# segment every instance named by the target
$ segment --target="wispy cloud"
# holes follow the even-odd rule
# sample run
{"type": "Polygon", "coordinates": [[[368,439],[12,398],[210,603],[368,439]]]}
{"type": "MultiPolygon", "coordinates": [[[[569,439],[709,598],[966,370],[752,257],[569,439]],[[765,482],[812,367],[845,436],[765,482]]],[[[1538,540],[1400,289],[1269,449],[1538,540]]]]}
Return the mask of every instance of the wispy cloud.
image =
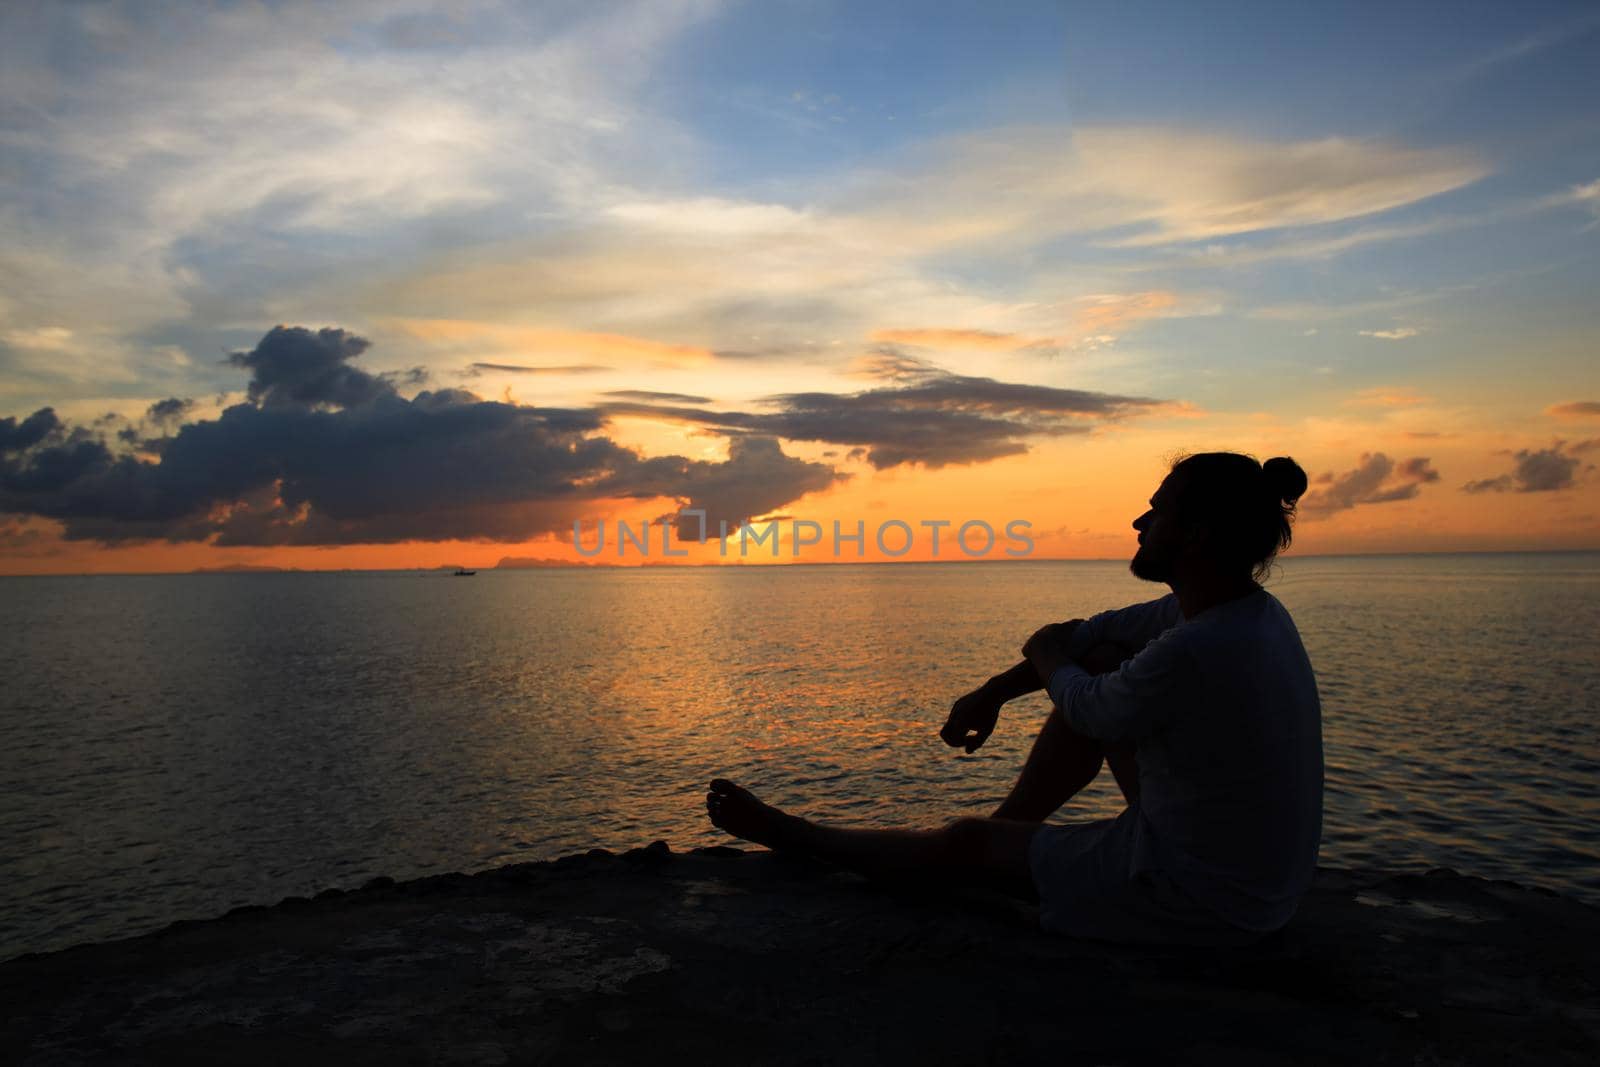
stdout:
{"type": "Polygon", "coordinates": [[[477,377],[487,374],[499,373],[521,375],[575,375],[608,372],[614,369],[610,366],[594,364],[580,364],[539,366],[486,362],[474,362],[468,366],[463,375],[470,377],[477,377]]]}
{"type": "Polygon", "coordinates": [[[893,328],[873,330],[869,339],[878,342],[937,348],[966,348],[987,350],[1012,351],[1021,349],[1052,350],[1058,345],[1056,339],[1048,337],[1033,337],[997,331],[966,328],[893,328]]]}
{"type": "Polygon", "coordinates": [[[1095,130],[1076,140],[1093,184],[1142,208],[1132,212],[1146,231],[1112,242],[1124,246],[1143,246],[1326,223],[1377,214],[1471,184],[1486,175],[1489,167],[1466,152],[1412,148],[1392,143],[1335,138],[1284,143],[1251,142],[1229,137],[1175,131],[1095,130]]]}
{"type": "Polygon", "coordinates": [[[1429,398],[1409,389],[1388,387],[1374,387],[1361,391],[1346,403],[1364,406],[1373,406],[1389,408],[1399,408],[1420,406],[1431,402],[1429,398]]]}
{"type": "Polygon", "coordinates": [[[648,403],[706,404],[712,403],[712,398],[690,394],[644,390],[624,390],[609,390],[602,395],[622,400],[630,400],[648,403]]]}
{"type": "MultiPolygon", "coordinates": [[[[708,363],[714,358],[713,351],[701,346],[681,344],[619,334],[474,321],[431,319],[399,319],[395,323],[402,332],[432,346],[438,351],[457,352],[461,351],[552,354],[638,362],[669,366],[690,366],[708,363]]],[[[507,365],[488,362],[476,362],[475,367],[502,367],[507,365]]]]}
{"type": "Polygon", "coordinates": [[[1413,327],[1393,327],[1393,328],[1373,330],[1358,330],[1359,335],[1384,340],[1403,340],[1418,336],[1421,331],[1413,327]]]}
{"type": "Polygon", "coordinates": [[[1545,409],[1545,414],[1560,418],[1580,418],[1600,416],[1600,401],[1573,401],[1552,405],[1545,409]]]}
{"type": "Polygon", "coordinates": [[[1414,148],[1391,142],[1334,138],[1292,141],[1256,141],[1225,134],[1146,126],[1079,126],[1071,130],[1049,127],[1017,127],[952,138],[913,163],[920,180],[886,179],[861,191],[874,204],[859,214],[867,232],[897,233],[907,243],[931,247],[1002,241],[1035,244],[1066,233],[1096,234],[1099,244],[1124,248],[1149,247],[1330,223],[1375,215],[1469,185],[1490,172],[1470,151],[1414,148]]]}
{"type": "Polygon", "coordinates": [[[1586,229],[1600,223],[1600,178],[1587,183],[1575,185],[1569,189],[1543,199],[1540,204],[1545,207],[1567,207],[1576,205],[1587,210],[1595,219],[1586,229]]]}
{"type": "Polygon", "coordinates": [[[880,365],[897,384],[846,394],[814,392],[780,394],[765,399],[769,411],[721,411],[623,402],[603,404],[599,410],[608,415],[631,415],[699,425],[730,433],[754,433],[783,439],[844,445],[877,469],[914,464],[930,468],[977,463],[1027,452],[1030,439],[1089,433],[1097,425],[1142,415],[1184,412],[1184,406],[1157,399],[1000,381],[990,378],[949,374],[920,361],[896,367],[887,361],[880,365]]]}
{"type": "Polygon", "coordinates": [[[643,88],[668,44],[715,9],[709,2],[567,6],[472,3],[453,6],[445,47],[402,43],[389,30],[411,16],[405,5],[292,3],[161,10],[137,3],[6,8],[0,83],[9,111],[4,154],[32,177],[0,189],[0,278],[26,301],[0,300],[0,322],[12,329],[68,328],[73,335],[61,368],[81,358],[106,378],[162,378],[162,357],[132,338],[153,331],[188,334],[208,356],[241,325],[319,314],[329,290],[394,259],[526,230],[530,221],[587,211],[614,172],[662,155],[682,133],[661,115],[644,122],[643,88]],[[627,56],[627,63],[596,64],[596,55],[627,56]]]}
{"type": "Polygon", "coordinates": [[[1539,29],[1478,57],[1460,68],[1455,77],[1462,80],[1479,76],[1502,66],[1520,61],[1538,53],[1583,37],[1600,29],[1600,14],[1591,13],[1573,20],[1539,29]]]}

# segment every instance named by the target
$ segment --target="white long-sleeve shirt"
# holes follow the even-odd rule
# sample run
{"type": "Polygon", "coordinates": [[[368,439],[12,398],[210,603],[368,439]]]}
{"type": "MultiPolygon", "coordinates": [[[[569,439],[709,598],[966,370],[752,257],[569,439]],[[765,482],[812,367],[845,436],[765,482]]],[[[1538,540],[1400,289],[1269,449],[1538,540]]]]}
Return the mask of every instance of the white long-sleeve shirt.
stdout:
{"type": "Polygon", "coordinates": [[[1075,658],[1107,640],[1141,649],[1115,672],[1093,677],[1075,662],[1058,668],[1046,688],[1065,719],[1077,732],[1105,741],[1136,741],[1140,796],[1122,821],[1132,820],[1127,849],[1130,875],[1152,869],[1166,872],[1192,896],[1232,924],[1251,930],[1274,930],[1287,922],[1313,877],[1320,840],[1323,774],[1319,700],[1312,668],[1291,617],[1275,597],[1260,589],[1184,619],[1175,595],[1094,616],[1077,626],[1067,650],[1075,658]]]}

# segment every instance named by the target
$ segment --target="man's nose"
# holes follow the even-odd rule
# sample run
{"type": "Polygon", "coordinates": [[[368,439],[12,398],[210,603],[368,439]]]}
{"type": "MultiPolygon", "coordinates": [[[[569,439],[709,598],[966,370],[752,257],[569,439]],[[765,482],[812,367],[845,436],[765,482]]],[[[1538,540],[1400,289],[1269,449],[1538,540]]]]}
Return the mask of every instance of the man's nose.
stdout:
{"type": "Polygon", "coordinates": [[[1148,520],[1150,514],[1148,510],[1135,519],[1132,523],[1133,528],[1142,532],[1142,531],[1148,520]]]}

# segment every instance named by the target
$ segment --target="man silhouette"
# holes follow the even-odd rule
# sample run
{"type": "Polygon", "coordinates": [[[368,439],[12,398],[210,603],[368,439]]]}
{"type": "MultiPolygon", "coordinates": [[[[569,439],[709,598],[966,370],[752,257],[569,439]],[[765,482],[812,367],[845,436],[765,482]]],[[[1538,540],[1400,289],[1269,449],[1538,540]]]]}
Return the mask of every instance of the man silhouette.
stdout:
{"type": "Polygon", "coordinates": [[[970,753],[987,741],[1006,701],[1045,687],[1054,703],[1012,790],[990,818],[963,817],[937,829],[855,829],[816,824],[766,804],[731,781],[714,779],[706,800],[711,821],[732,834],[776,849],[797,851],[880,879],[990,886],[1039,903],[1042,926],[1072,935],[1127,942],[1231,943],[1252,940],[1287,923],[1314,873],[1320,834],[1323,771],[1318,693],[1309,661],[1287,610],[1257,583],[1288,543],[1295,503],[1308,485],[1303,469],[1285,456],[1259,463],[1236,453],[1203,453],[1177,461],[1134,524],[1140,544],[1129,568],[1141,579],[1169,584],[1173,592],[1157,600],[1041,628],[1023,645],[1023,661],[955,702],[940,737],[970,753]],[[1128,805],[1117,818],[1059,826],[1042,822],[1093,779],[1108,763],[1128,805]]]}

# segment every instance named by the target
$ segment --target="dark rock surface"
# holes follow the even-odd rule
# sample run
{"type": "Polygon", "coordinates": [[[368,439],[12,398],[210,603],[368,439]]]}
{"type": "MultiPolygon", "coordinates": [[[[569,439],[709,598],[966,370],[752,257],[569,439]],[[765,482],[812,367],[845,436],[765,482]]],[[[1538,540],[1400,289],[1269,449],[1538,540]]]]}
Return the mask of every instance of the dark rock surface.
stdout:
{"type": "Polygon", "coordinates": [[[151,935],[0,964],[3,1062],[310,1063],[318,1062],[535,1063],[923,1063],[1600,1063],[1600,910],[1545,892],[1443,872],[1406,876],[1324,869],[1289,929],[1245,951],[1135,949],[1067,939],[1038,931],[1032,909],[980,894],[933,897],[891,890],[769,853],[714,849],[673,856],[660,844],[618,857],[602,853],[398,884],[386,882],[177,925],[151,935]]]}

